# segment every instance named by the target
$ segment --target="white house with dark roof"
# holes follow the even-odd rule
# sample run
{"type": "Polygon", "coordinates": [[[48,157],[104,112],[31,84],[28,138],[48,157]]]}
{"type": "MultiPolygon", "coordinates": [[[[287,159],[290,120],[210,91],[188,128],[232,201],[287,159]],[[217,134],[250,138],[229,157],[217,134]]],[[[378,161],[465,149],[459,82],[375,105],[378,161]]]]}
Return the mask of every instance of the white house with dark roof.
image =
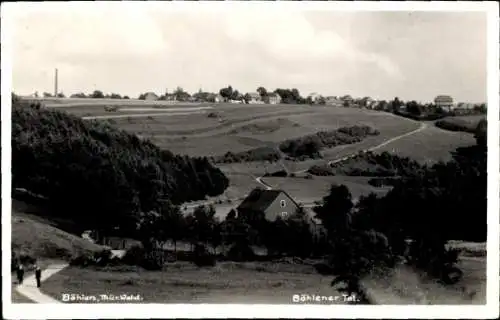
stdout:
{"type": "Polygon", "coordinates": [[[252,93],[248,93],[249,98],[250,98],[248,102],[250,104],[260,104],[264,103],[264,102],[260,94],[256,92],[250,92],[252,93]]]}
{"type": "Polygon", "coordinates": [[[281,98],[279,94],[275,93],[268,93],[268,94],[265,98],[265,102],[269,104],[277,104],[281,103],[281,98]]]}
{"type": "MultiPolygon", "coordinates": [[[[267,190],[256,188],[250,192],[250,193],[237,208],[237,213],[239,218],[244,218],[250,220],[257,220],[264,219],[270,221],[275,221],[278,217],[285,219],[296,214],[301,207],[288,193],[282,190],[275,189],[271,190],[267,190]]],[[[307,209],[305,213],[312,232],[316,240],[325,235],[325,230],[319,220],[314,217],[307,209]]]]}
{"type": "Polygon", "coordinates": [[[240,217],[244,215],[265,218],[266,220],[273,221],[277,219],[278,217],[285,218],[296,213],[300,206],[297,202],[283,190],[267,190],[256,188],[250,192],[250,193],[237,208],[238,216],[240,217]]]}

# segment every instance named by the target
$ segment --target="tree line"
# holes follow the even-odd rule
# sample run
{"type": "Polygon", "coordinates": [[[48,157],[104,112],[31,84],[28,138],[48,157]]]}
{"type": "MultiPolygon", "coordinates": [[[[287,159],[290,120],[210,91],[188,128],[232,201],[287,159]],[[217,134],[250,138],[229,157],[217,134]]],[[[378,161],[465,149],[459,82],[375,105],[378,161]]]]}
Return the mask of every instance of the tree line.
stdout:
{"type": "Polygon", "coordinates": [[[205,157],[199,158],[175,155],[167,150],[162,150],[149,141],[113,127],[105,122],[95,121],[84,121],[74,116],[54,110],[38,109],[36,104],[29,107],[19,104],[16,97],[13,101],[12,116],[12,180],[13,188],[23,188],[47,198],[47,204],[51,210],[61,216],[68,217],[80,222],[82,230],[95,228],[110,229],[117,227],[124,229],[135,229],[136,219],[141,213],[159,209],[165,199],[175,204],[179,204],[221,194],[228,186],[229,182],[226,176],[205,157]]]}

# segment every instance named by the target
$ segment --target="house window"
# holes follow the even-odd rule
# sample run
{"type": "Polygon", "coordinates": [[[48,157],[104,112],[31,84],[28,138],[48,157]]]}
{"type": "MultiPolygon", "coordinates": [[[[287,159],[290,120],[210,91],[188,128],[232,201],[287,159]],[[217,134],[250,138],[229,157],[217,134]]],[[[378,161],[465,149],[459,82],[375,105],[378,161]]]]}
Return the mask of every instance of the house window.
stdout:
{"type": "Polygon", "coordinates": [[[286,201],[285,200],[281,200],[280,203],[281,207],[285,207],[286,205],[286,201]]]}

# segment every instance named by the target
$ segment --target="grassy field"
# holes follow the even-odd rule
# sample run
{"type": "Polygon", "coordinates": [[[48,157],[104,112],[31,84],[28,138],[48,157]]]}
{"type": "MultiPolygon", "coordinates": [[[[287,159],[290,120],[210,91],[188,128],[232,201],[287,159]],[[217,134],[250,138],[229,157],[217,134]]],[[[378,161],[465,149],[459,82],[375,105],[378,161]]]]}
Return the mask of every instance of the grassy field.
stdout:
{"type": "Polygon", "coordinates": [[[367,182],[370,178],[362,177],[334,176],[314,176],[313,179],[295,178],[268,177],[261,179],[265,182],[277,189],[282,189],[292,196],[298,202],[310,203],[319,200],[328,194],[330,186],[333,184],[343,184],[348,187],[354,199],[358,198],[362,195],[367,195],[372,192],[376,193],[380,196],[388,192],[389,188],[377,188],[370,186],[367,182]]]}
{"type": "MultiPolygon", "coordinates": [[[[258,147],[273,145],[280,141],[313,133],[322,130],[331,130],[342,126],[365,125],[375,128],[380,131],[380,135],[369,137],[362,142],[323,150],[324,159],[335,159],[379,144],[390,138],[410,132],[419,128],[419,122],[386,113],[360,109],[301,105],[252,105],[206,104],[195,105],[191,104],[161,105],[155,107],[154,102],[128,102],[121,105],[122,111],[114,112],[104,112],[104,102],[94,101],[92,105],[57,108],[79,116],[100,115],[132,115],[129,117],[106,120],[118,127],[150,139],[162,147],[170,150],[175,153],[197,156],[221,155],[229,151],[238,152],[258,147]],[[184,110],[191,114],[178,114],[179,110],[184,110]],[[134,118],[136,114],[146,116],[134,118]],[[197,110],[198,107],[211,109],[197,110]],[[136,110],[143,107],[144,111],[136,110]]],[[[449,152],[457,147],[473,143],[473,137],[464,133],[451,132],[434,128],[430,122],[427,129],[393,142],[379,150],[390,151],[422,161],[431,162],[450,159],[449,152]]],[[[287,163],[292,171],[308,168],[302,163],[287,163]]],[[[453,117],[458,120],[479,121],[477,116],[453,117]]],[[[310,161],[311,165],[319,162],[310,161]]]]}
{"type": "Polygon", "coordinates": [[[48,279],[44,284],[43,291],[55,297],[59,297],[61,292],[97,295],[105,293],[117,294],[139,294],[143,299],[143,303],[241,303],[256,304],[260,303],[273,304],[290,303],[293,294],[306,293],[310,294],[339,295],[330,287],[331,277],[324,277],[318,274],[311,266],[276,263],[245,263],[223,262],[212,268],[199,268],[189,263],[176,262],[168,265],[165,271],[152,272],[134,268],[123,268],[123,271],[108,271],[104,270],[98,271],[70,267],[48,279]]]}
{"type": "MultiPolygon", "coordinates": [[[[331,130],[342,126],[365,125],[371,126],[380,131],[380,135],[368,138],[360,143],[324,150],[323,155],[328,159],[340,157],[378,144],[388,139],[417,129],[420,123],[387,113],[361,109],[300,105],[271,105],[198,104],[186,103],[173,105],[163,101],[119,100],[107,99],[44,99],[52,106],[59,105],[58,109],[80,116],[127,115],[132,116],[107,120],[118,127],[152,140],[159,145],[176,153],[200,156],[225,154],[227,151],[238,152],[262,146],[268,146],[283,140],[313,133],[322,130],[331,130]],[[105,112],[103,107],[111,103],[118,105],[122,110],[115,112],[105,112]],[[191,114],[179,114],[181,110],[191,114]],[[214,117],[209,117],[207,113],[213,113],[214,117]],[[134,115],[145,115],[134,119],[134,115]]],[[[473,138],[468,135],[451,133],[441,130],[429,129],[410,136],[388,145],[382,149],[411,156],[421,161],[436,161],[449,159],[448,152],[459,146],[470,144],[473,138]],[[415,152],[414,144],[420,145],[419,152],[415,152]]],[[[482,116],[447,117],[446,121],[455,121],[468,123],[472,126],[476,124],[482,116]]]]}
{"type": "MultiPolygon", "coordinates": [[[[123,118],[109,120],[118,127],[150,139],[159,145],[176,153],[200,156],[211,155],[220,155],[229,151],[238,152],[262,146],[267,146],[287,139],[306,135],[322,130],[330,130],[343,126],[351,126],[355,124],[372,126],[380,131],[382,139],[410,131],[418,127],[414,122],[384,113],[358,109],[295,105],[231,105],[222,104],[214,105],[213,109],[187,115],[155,116],[136,118],[123,118]],[[215,117],[209,117],[207,113],[214,113],[215,117]]],[[[99,116],[106,111],[93,109],[98,107],[70,107],[57,109],[79,115],[86,115],[93,112],[99,116]]],[[[183,105],[176,105],[175,109],[182,109],[183,105]]],[[[186,104],[185,109],[190,110],[186,104]]]]}
{"type": "Polygon", "coordinates": [[[421,162],[432,163],[439,161],[447,161],[451,160],[451,151],[454,151],[456,148],[474,145],[476,142],[472,134],[463,132],[454,132],[444,130],[428,125],[426,129],[415,134],[401,139],[379,149],[376,151],[387,151],[401,156],[408,157],[421,162]]]}
{"type": "MultiPolygon", "coordinates": [[[[292,295],[304,293],[311,294],[340,296],[330,285],[331,277],[318,275],[312,266],[301,264],[288,264],[276,262],[253,262],[249,263],[221,262],[216,267],[200,268],[186,262],[175,262],[169,264],[164,271],[148,271],[135,267],[111,267],[100,269],[70,267],[48,279],[42,288],[43,292],[59,299],[61,292],[91,295],[99,295],[105,293],[117,295],[124,294],[140,295],[143,303],[250,303],[283,304],[290,303],[292,295]]],[[[383,278],[367,277],[361,282],[376,304],[485,304],[486,282],[485,261],[465,259],[460,262],[460,266],[464,271],[464,279],[455,285],[445,287],[404,267],[397,268],[392,275],[383,278]]],[[[336,303],[343,303],[342,298],[336,303]]]]}

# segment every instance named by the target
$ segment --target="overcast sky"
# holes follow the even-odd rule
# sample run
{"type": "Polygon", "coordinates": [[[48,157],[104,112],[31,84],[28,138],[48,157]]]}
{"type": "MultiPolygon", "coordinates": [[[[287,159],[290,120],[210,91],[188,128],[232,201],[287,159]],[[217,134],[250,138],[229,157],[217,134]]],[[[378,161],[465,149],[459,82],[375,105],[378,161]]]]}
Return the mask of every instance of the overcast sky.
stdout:
{"type": "Polygon", "coordinates": [[[31,10],[14,19],[13,56],[13,90],[20,94],[53,92],[54,67],[59,69],[59,89],[67,95],[99,89],[107,93],[115,92],[137,97],[140,92],[153,91],[160,94],[179,86],[190,92],[201,89],[214,92],[229,84],[241,92],[255,91],[259,85],[271,90],[278,88],[297,88],[304,97],[314,91],[326,95],[339,95],[368,96],[388,99],[397,96],[404,100],[429,101],[439,94],[449,94],[457,101],[486,101],[486,14],[479,12],[351,12],[317,11],[262,10],[252,9],[225,11],[172,11],[166,6],[145,7],[131,9],[125,6],[108,8],[102,4],[98,10],[87,11],[67,6],[65,10],[39,12],[31,10]]]}

